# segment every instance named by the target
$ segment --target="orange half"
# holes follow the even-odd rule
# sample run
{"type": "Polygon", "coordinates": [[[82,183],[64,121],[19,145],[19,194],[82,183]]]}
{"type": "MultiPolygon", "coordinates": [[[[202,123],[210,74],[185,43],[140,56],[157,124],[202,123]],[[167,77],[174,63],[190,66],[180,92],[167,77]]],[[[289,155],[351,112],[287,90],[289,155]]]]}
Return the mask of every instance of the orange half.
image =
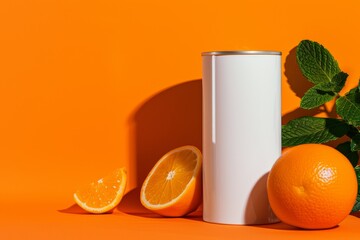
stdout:
{"type": "Polygon", "coordinates": [[[157,162],[148,175],[143,184],[141,189],[140,198],[142,205],[148,209],[164,216],[178,217],[183,216],[197,209],[202,200],[202,177],[201,173],[202,157],[200,150],[193,146],[182,146],[184,147],[177,148],[167,153],[157,162]]]}
{"type": "Polygon", "coordinates": [[[109,212],[119,204],[124,194],[125,189],[127,180],[127,176],[126,172],[124,168],[119,168],[114,171],[106,176],[96,181],[92,182],[88,185],[78,190],[74,194],[74,199],[77,204],[82,208],[87,211],[93,213],[102,213],[109,212]]]}

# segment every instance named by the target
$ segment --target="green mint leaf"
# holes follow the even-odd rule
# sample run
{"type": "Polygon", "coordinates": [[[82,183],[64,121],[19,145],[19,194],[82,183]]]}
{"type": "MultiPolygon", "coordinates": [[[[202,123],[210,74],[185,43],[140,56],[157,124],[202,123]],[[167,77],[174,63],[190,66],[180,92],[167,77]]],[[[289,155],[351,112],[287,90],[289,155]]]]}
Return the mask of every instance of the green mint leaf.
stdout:
{"type": "Polygon", "coordinates": [[[357,166],[359,158],[358,152],[357,151],[355,152],[351,150],[350,142],[348,141],[343,143],[342,143],[337,146],[336,149],[342,153],[342,154],[346,156],[352,165],[353,167],[357,166]]]}
{"type": "Polygon", "coordinates": [[[358,134],[352,137],[350,147],[351,147],[351,151],[355,152],[360,151],[360,134],[358,134]]]}
{"type": "Polygon", "coordinates": [[[320,90],[324,91],[333,92],[339,93],[342,89],[344,86],[348,76],[348,74],[343,72],[340,72],[333,77],[331,82],[326,82],[320,83],[314,86],[314,88],[320,90]]]}
{"type": "MultiPolygon", "coordinates": [[[[358,187],[358,194],[356,200],[356,201],[353,207],[352,212],[355,212],[360,211],[360,187],[358,187]]],[[[356,177],[357,175],[358,186],[360,186],[360,166],[356,166],[355,169],[356,177]]]]}
{"type": "Polygon", "coordinates": [[[327,49],[326,49],[321,45],[319,43],[308,40],[304,40],[300,42],[297,48],[297,61],[301,71],[306,78],[311,82],[315,84],[326,82],[331,82],[334,76],[341,71],[339,67],[337,62],[327,49]]]}
{"type": "Polygon", "coordinates": [[[329,118],[320,118],[308,116],[292,120],[285,125],[282,126],[282,146],[285,147],[290,146],[294,146],[307,143],[323,143],[334,140],[345,135],[349,130],[349,125],[341,120],[329,118]]]}
{"type": "Polygon", "coordinates": [[[346,95],[341,97],[337,99],[336,104],[336,108],[338,115],[339,115],[346,121],[350,124],[356,127],[360,127],[360,89],[357,87],[349,91],[346,95]]]}
{"type": "Polygon", "coordinates": [[[328,92],[317,89],[316,88],[317,85],[308,90],[304,95],[301,100],[300,107],[304,109],[312,109],[318,107],[331,100],[336,96],[336,93],[332,92],[328,92]]]}

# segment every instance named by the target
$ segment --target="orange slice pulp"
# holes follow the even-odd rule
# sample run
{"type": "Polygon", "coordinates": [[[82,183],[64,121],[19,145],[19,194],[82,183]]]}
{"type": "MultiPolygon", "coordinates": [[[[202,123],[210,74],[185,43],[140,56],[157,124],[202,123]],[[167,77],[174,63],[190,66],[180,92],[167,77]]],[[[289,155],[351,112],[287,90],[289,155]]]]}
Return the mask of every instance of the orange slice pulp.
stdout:
{"type": "Polygon", "coordinates": [[[152,211],[164,216],[177,217],[183,216],[197,209],[202,200],[202,178],[201,172],[202,160],[202,155],[199,149],[193,146],[182,146],[184,147],[177,148],[165,154],[155,165],[146,178],[141,188],[140,199],[143,206],[152,211]]]}
{"type": "Polygon", "coordinates": [[[124,168],[119,168],[114,171],[106,176],[102,178],[97,181],[92,182],[88,185],[78,190],[74,194],[74,199],[77,204],[82,208],[87,211],[93,213],[103,213],[108,212],[115,208],[120,202],[124,194],[127,178],[126,172],[124,168]]]}

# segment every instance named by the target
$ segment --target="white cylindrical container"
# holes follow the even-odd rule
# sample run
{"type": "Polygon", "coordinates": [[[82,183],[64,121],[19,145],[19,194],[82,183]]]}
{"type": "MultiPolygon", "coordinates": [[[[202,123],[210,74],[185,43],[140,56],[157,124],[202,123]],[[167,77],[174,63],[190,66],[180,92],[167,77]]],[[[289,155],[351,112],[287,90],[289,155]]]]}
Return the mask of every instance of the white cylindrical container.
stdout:
{"type": "Polygon", "coordinates": [[[204,193],[203,218],[207,222],[244,225],[251,224],[264,224],[278,222],[276,216],[272,213],[268,200],[266,186],[268,173],[274,163],[281,153],[281,52],[265,51],[228,51],[224,52],[208,52],[202,53],[203,69],[203,153],[204,157],[203,168],[203,189],[204,193]]]}

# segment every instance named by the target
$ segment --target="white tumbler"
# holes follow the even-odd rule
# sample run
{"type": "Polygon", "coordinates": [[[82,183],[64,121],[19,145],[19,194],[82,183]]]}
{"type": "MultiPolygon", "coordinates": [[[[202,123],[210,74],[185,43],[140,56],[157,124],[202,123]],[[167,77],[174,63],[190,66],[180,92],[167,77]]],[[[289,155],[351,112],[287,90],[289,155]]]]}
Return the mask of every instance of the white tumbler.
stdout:
{"type": "Polygon", "coordinates": [[[226,51],[224,52],[202,52],[203,73],[203,192],[204,190],[203,217],[204,221],[216,223],[245,225],[275,223],[279,221],[271,210],[268,200],[266,185],[268,172],[281,153],[281,52],[267,51],[226,51]]]}

